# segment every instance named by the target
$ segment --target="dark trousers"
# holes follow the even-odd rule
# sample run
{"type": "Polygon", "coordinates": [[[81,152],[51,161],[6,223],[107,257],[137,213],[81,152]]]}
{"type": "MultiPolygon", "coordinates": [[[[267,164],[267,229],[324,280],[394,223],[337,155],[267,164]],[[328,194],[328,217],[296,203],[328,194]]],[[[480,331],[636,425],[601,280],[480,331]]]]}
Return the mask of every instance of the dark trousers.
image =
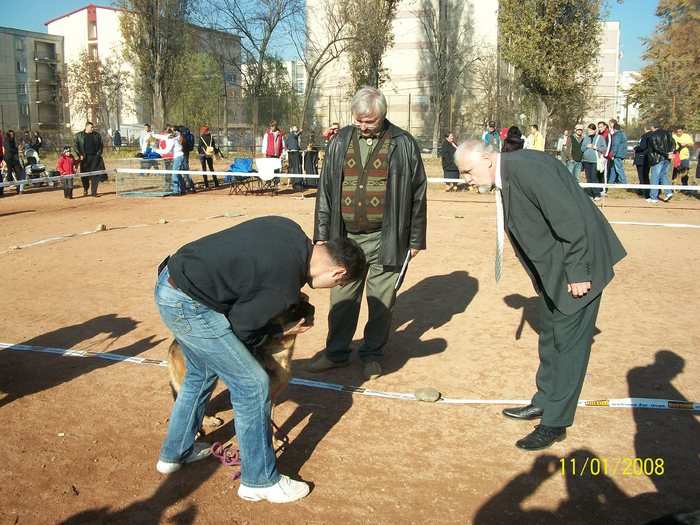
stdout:
{"type": "Polygon", "coordinates": [[[81,177],[82,184],[85,194],[91,189],[91,195],[97,195],[97,190],[100,180],[100,175],[94,175],[90,176],[85,176],[81,177]]]}
{"type": "MultiPolygon", "coordinates": [[[[105,169],[103,160],[101,155],[86,155],[81,164],[81,173],[103,170],[105,169]]],[[[99,175],[92,175],[88,177],[82,176],[81,178],[83,188],[85,193],[90,189],[93,196],[97,196],[97,191],[101,176],[99,175]]]]}
{"type": "MultiPolygon", "coordinates": [[[[209,172],[214,171],[213,163],[213,159],[214,158],[200,155],[200,159],[202,171],[206,172],[208,165],[209,172]]],[[[207,175],[203,175],[203,183],[205,187],[209,187],[208,179],[207,175]]],[[[218,187],[219,185],[217,176],[211,175],[214,183],[214,187],[218,187]]]]}
{"type": "Polygon", "coordinates": [[[71,178],[69,179],[63,179],[61,180],[61,184],[63,188],[64,194],[64,198],[71,199],[72,199],[73,187],[73,179],[71,178]]]}
{"type": "MultiPolygon", "coordinates": [[[[600,182],[598,178],[597,166],[595,162],[588,162],[584,161],[583,165],[586,178],[586,182],[591,183],[596,183],[600,182]]],[[[599,197],[601,192],[601,188],[597,188],[586,188],[586,192],[589,196],[594,197],[599,197]]]]}
{"type": "Polygon", "coordinates": [[[289,168],[288,173],[291,174],[302,174],[302,167],[301,163],[302,159],[302,155],[300,151],[288,151],[289,168]]]}
{"type": "Polygon", "coordinates": [[[593,299],[588,305],[571,315],[566,315],[557,310],[549,298],[541,290],[540,295],[540,334],[538,347],[540,363],[536,376],[537,392],[532,399],[532,404],[544,410],[541,424],[548,426],[565,427],[572,425],[589,360],[594,331],[602,294],[593,299]]]}
{"type": "MultiPolygon", "coordinates": [[[[650,184],[649,172],[650,174],[650,166],[646,163],[643,165],[637,165],[635,166],[637,170],[640,185],[641,184],[650,184]]],[[[643,190],[644,197],[649,199],[649,188],[643,190]]]]}

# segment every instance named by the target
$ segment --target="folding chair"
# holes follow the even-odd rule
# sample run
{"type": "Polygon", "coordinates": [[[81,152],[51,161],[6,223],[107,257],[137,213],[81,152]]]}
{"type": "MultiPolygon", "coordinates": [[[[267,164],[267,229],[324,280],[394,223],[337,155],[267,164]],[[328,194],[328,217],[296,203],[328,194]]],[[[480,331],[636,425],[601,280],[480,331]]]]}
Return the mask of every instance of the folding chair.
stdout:
{"type": "Polygon", "coordinates": [[[277,195],[279,183],[280,182],[279,173],[282,163],[280,158],[256,158],[255,161],[256,166],[258,187],[252,192],[259,194],[269,193],[271,195],[277,195]]]}
{"type": "MultiPolygon", "coordinates": [[[[230,178],[230,188],[229,195],[234,195],[247,194],[251,189],[250,185],[253,177],[249,176],[231,175],[230,178]]],[[[228,171],[237,174],[250,174],[253,170],[253,158],[235,158],[228,171]]]]}

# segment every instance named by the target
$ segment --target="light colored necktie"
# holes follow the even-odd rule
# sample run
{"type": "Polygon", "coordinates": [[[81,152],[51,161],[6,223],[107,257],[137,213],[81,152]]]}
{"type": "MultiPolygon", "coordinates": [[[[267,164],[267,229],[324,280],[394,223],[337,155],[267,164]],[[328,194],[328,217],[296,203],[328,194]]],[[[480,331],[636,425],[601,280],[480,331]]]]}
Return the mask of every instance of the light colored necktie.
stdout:
{"type": "Polygon", "coordinates": [[[497,241],[495,263],[495,279],[497,283],[500,281],[502,274],[502,265],[504,242],[504,214],[502,197],[502,193],[500,189],[496,188],[495,196],[497,212],[497,241]]]}

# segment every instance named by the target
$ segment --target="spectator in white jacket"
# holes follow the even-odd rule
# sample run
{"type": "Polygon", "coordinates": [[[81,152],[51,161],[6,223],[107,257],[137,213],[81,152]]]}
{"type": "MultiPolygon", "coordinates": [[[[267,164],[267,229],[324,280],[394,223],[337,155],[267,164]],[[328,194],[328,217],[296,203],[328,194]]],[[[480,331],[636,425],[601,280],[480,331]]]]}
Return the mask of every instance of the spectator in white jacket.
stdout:
{"type": "MultiPolygon", "coordinates": [[[[164,158],[173,158],[172,170],[176,172],[182,170],[185,162],[185,158],[182,145],[182,136],[170,126],[166,129],[166,134],[154,134],[153,136],[161,142],[157,152],[164,158]]],[[[184,176],[176,173],[173,179],[173,193],[179,195],[186,195],[185,178],[192,194],[196,191],[192,180],[188,174],[184,176]]]]}

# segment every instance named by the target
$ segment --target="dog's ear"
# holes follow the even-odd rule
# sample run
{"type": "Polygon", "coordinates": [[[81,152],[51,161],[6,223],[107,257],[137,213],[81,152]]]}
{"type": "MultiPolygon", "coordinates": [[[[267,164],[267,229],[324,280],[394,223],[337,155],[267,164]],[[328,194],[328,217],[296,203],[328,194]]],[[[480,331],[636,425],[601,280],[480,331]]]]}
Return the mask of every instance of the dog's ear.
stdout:
{"type": "Polygon", "coordinates": [[[306,301],[300,301],[300,302],[291,307],[289,311],[284,316],[286,322],[296,322],[303,318],[307,324],[314,323],[315,307],[306,301]]]}
{"type": "Polygon", "coordinates": [[[314,319],[315,311],[315,307],[311,304],[305,301],[299,302],[296,308],[299,315],[299,319],[304,318],[307,324],[313,323],[314,319]]]}

